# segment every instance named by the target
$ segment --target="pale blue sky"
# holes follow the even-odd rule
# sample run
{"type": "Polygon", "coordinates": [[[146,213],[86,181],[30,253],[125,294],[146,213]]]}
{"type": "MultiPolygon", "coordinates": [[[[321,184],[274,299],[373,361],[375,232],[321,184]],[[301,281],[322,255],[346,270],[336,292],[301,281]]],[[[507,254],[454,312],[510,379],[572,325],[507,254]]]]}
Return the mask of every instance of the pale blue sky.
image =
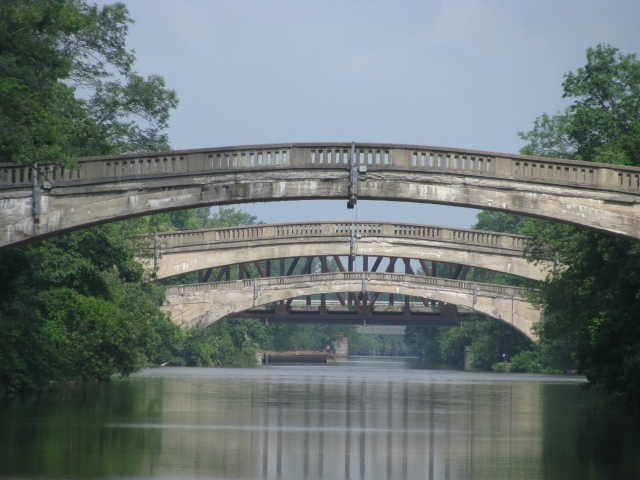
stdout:
{"type": "MultiPolygon", "coordinates": [[[[170,139],[175,149],[286,142],[363,142],[420,144],[516,153],[523,145],[516,132],[530,129],[535,117],[563,109],[568,103],[561,98],[563,74],[584,65],[586,48],[607,42],[627,53],[640,53],[640,1],[636,0],[501,0],[384,1],[228,0],[124,0],[136,22],[129,34],[129,46],[137,51],[137,70],[144,75],[156,73],[165,77],[169,88],[177,90],[181,102],[171,119],[170,139]]],[[[452,207],[362,201],[358,203],[358,219],[411,222],[468,228],[475,220],[476,211],[452,207]]],[[[265,222],[312,220],[354,220],[356,212],[346,209],[346,200],[326,202],[301,202],[240,206],[265,222]]]]}

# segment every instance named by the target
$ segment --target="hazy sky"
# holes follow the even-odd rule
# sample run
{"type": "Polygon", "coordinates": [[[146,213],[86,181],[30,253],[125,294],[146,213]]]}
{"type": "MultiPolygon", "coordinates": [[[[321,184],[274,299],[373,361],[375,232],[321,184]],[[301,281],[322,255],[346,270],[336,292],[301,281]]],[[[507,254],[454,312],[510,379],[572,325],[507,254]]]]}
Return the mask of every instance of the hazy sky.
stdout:
{"type": "MultiPolygon", "coordinates": [[[[585,49],[607,42],[625,53],[640,53],[640,1],[636,0],[474,0],[411,1],[393,0],[296,0],[124,0],[136,22],[130,29],[129,46],[137,52],[139,74],[160,74],[178,94],[181,102],[171,119],[170,140],[174,149],[183,149],[284,142],[367,142],[430,145],[516,153],[523,145],[516,132],[530,130],[533,120],[542,113],[555,113],[569,104],[562,97],[562,75],[585,64],[585,49]]],[[[475,210],[420,204],[360,201],[357,210],[358,220],[402,221],[468,228],[475,220],[475,210]]],[[[294,202],[240,206],[266,222],[309,220],[354,220],[357,212],[346,209],[346,200],[322,202],[294,202]]]]}

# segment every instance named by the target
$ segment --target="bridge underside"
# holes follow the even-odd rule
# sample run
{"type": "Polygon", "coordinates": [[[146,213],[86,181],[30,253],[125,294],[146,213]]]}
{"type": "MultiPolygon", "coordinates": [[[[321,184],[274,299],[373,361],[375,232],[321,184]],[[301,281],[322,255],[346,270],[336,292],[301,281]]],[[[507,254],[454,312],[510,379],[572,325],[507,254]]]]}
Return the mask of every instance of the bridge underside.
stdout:
{"type": "MultiPolygon", "coordinates": [[[[302,323],[359,325],[436,326],[459,326],[460,322],[472,320],[471,312],[465,309],[459,313],[456,306],[432,300],[416,298],[412,299],[408,296],[375,292],[367,293],[351,291],[300,298],[283,300],[249,309],[232,316],[239,318],[258,318],[269,323],[302,323]]],[[[353,272],[355,257],[348,256],[345,262],[339,255],[321,255],[284,259],[249,262],[198,271],[198,283],[238,280],[267,279],[317,273],[340,273],[353,272]]],[[[362,260],[362,272],[375,273],[380,269],[386,273],[395,273],[403,270],[405,274],[437,278],[464,280],[470,269],[466,266],[425,260],[382,256],[371,258],[365,256],[362,260]]]]}
{"type": "Polygon", "coordinates": [[[313,305],[307,300],[304,305],[294,304],[289,301],[248,309],[243,312],[233,315],[234,318],[257,318],[265,323],[282,324],[301,324],[346,325],[368,326],[373,325],[385,326],[456,327],[465,321],[479,321],[472,311],[464,310],[459,312],[457,306],[433,302],[434,306],[425,307],[422,303],[418,304],[409,301],[408,296],[401,306],[390,305],[371,307],[365,301],[350,307],[343,307],[338,303],[328,304],[325,300],[313,305]]]}

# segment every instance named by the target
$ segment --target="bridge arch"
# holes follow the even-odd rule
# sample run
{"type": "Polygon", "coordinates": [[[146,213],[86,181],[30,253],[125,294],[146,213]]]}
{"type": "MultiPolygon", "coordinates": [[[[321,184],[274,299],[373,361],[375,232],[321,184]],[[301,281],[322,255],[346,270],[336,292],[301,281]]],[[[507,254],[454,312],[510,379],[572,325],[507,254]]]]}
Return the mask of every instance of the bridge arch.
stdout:
{"type": "Polygon", "coordinates": [[[168,287],[165,311],[170,313],[174,322],[184,328],[199,325],[207,326],[221,319],[254,307],[301,296],[349,291],[364,291],[399,294],[431,299],[468,308],[495,318],[517,329],[531,340],[535,339],[533,324],[544,320],[540,312],[525,299],[523,289],[462,281],[402,274],[341,272],[225,282],[176,286],[168,287]]]}
{"type": "Polygon", "coordinates": [[[535,280],[543,279],[552,263],[534,265],[522,258],[525,236],[423,225],[380,222],[310,222],[284,224],[259,225],[164,233],[156,236],[156,247],[160,253],[156,260],[156,277],[160,279],[206,269],[242,263],[305,256],[347,256],[351,254],[362,256],[389,256],[451,263],[497,271],[535,280]]]}
{"type": "Polygon", "coordinates": [[[358,199],[432,203],[503,211],[555,220],[640,240],[640,168],[449,148],[404,145],[323,143],[319,144],[285,144],[190,150],[81,159],[75,171],[47,165],[32,171],[29,167],[10,164],[0,165],[0,248],[87,226],[153,213],[192,207],[270,201],[349,198],[357,195],[358,199]]]}

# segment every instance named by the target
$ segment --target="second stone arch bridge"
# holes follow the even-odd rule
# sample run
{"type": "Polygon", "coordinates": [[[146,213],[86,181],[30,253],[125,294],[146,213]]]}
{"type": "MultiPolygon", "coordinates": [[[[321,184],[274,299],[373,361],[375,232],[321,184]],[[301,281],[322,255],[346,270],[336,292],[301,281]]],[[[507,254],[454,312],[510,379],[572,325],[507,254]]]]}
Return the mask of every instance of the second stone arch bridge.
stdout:
{"type": "MultiPolygon", "coordinates": [[[[398,259],[416,259],[426,273],[434,268],[424,262],[461,266],[487,269],[535,280],[543,279],[553,263],[544,261],[533,264],[523,259],[523,247],[526,237],[511,234],[425,225],[382,222],[299,222],[297,223],[270,224],[164,233],[156,236],[154,264],[158,279],[199,271],[201,279],[209,279],[213,268],[254,263],[261,276],[271,276],[271,269],[278,269],[279,275],[292,274],[295,268],[282,266],[283,259],[305,257],[332,257],[339,267],[343,263],[336,257],[348,257],[346,271],[352,271],[355,258],[361,258],[363,271],[377,271],[382,256],[398,259]]],[[[216,280],[230,280],[230,270],[226,268],[217,272],[216,280]]],[[[240,266],[239,279],[249,274],[245,266],[240,266]]],[[[308,268],[299,273],[312,273],[308,268]]]]}

